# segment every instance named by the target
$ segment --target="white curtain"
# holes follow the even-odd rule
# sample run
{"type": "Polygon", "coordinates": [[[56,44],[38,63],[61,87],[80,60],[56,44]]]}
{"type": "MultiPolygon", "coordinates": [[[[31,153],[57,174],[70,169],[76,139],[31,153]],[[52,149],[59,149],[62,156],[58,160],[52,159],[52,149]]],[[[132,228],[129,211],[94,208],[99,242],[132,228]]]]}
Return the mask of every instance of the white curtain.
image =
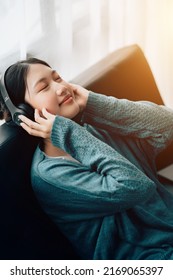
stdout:
{"type": "Polygon", "coordinates": [[[1,36],[0,45],[0,70],[2,71],[9,65],[19,59],[23,59],[29,56],[35,56],[49,62],[67,80],[71,79],[103,57],[107,54],[119,48],[135,43],[140,45],[144,52],[148,60],[163,98],[167,106],[173,107],[173,79],[172,75],[173,71],[173,0],[0,0],[0,32],[1,36]]]}

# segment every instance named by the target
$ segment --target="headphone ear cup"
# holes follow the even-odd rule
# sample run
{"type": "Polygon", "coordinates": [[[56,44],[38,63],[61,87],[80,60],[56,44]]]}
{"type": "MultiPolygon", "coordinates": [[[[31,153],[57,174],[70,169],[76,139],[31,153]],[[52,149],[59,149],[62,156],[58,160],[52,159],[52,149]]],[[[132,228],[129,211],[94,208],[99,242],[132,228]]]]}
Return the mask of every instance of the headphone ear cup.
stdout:
{"type": "Polygon", "coordinates": [[[22,114],[29,118],[29,119],[34,120],[34,110],[29,104],[25,103],[22,103],[18,105],[18,107],[21,111],[22,109],[22,114]]]}

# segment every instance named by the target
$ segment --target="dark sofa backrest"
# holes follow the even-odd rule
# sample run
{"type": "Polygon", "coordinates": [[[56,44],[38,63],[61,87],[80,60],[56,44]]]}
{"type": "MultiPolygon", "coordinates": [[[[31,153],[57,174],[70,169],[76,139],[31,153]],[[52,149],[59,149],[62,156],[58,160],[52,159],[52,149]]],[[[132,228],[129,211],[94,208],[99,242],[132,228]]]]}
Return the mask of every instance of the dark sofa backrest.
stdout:
{"type": "Polygon", "coordinates": [[[0,236],[0,259],[72,259],[76,257],[71,247],[65,238],[61,235],[59,231],[44,213],[38,204],[32,191],[30,180],[30,167],[34,151],[39,140],[28,135],[19,127],[12,125],[7,125],[5,122],[0,128],[0,216],[1,225],[0,236]]]}
{"type": "Polygon", "coordinates": [[[142,50],[138,45],[134,44],[117,50],[113,52],[108,55],[103,59],[89,68],[74,79],[74,83],[81,84],[91,90],[97,92],[117,97],[118,98],[126,98],[133,101],[142,100],[146,100],[154,102],[158,104],[164,104],[162,99],[149,64],[142,50]]]}

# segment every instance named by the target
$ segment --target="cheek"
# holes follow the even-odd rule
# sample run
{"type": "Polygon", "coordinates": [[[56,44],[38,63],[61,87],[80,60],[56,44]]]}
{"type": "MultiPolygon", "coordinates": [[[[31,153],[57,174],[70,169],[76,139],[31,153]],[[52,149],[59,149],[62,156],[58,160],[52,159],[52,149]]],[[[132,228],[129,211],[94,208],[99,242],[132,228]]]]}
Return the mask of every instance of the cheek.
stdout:
{"type": "Polygon", "coordinates": [[[46,108],[50,113],[54,114],[58,114],[59,112],[59,107],[56,96],[50,94],[44,93],[46,94],[40,94],[42,93],[32,96],[34,95],[29,95],[27,92],[25,95],[25,101],[35,109],[37,109],[41,112],[43,108],[46,108]]]}
{"type": "Polygon", "coordinates": [[[40,109],[44,108],[43,107],[47,109],[49,113],[50,112],[52,114],[57,115],[55,114],[59,114],[60,111],[59,106],[57,103],[58,102],[53,101],[55,102],[48,100],[50,101],[48,101],[44,103],[43,101],[41,105],[40,103],[40,109]]]}
{"type": "Polygon", "coordinates": [[[58,107],[57,100],[55,98],[51,98],[43,97],[44,96],[36,98],[33,102],[33,107],[38,109],[40,111],[44,108],[46,108],[50,113],[54,114],[58,114],[59,110],[59,105],[58,107]]]}

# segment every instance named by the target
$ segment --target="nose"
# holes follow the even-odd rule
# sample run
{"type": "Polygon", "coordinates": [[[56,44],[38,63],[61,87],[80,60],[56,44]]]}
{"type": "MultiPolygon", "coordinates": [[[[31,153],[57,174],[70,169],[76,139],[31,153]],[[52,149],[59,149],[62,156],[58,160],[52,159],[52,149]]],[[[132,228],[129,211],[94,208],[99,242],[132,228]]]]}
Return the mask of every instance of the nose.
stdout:
{"type": "Polygon", "coordinates": [[[55,87],[55,91],[58,96],[62,96],[66,94],[66,87],[63,85],[56,83],[55,87]]]}

